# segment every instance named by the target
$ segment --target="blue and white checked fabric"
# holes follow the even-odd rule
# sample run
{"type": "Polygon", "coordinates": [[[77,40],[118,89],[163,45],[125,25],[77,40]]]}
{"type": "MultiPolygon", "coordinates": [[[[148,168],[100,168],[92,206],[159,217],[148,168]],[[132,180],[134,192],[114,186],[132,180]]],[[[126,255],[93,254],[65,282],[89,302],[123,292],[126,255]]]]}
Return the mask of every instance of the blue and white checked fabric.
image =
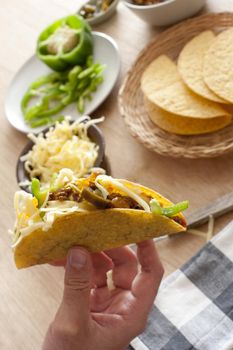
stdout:
{"type": "Polygon", "coordinates": [[[161,286],[154,305],[149,317],[147,327],[144,333],[132,341],[131,346],[127,349],[140,350],[233,350],[233,222],[231,222],[180,269],[176,271],[165,279],[161,286]]]}

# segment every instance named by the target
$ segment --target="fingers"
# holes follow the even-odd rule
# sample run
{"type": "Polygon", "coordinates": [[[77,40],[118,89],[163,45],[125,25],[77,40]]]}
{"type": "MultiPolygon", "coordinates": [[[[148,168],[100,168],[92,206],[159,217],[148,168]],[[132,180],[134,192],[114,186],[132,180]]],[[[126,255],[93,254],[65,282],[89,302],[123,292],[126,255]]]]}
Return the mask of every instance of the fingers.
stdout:
{"type": "Polygon", "coordinates": [[[131,287],[132,282],[134,279],[138,271],[138,266],[137,259],[134,252],[129,248],[127,247],[119,247],[121,248],[110,249],[112,250],[105,251],[106,255],[110,257],[112,260],[114,265],[113,270],[112,276],[115,286],[125,289],[130,289],[131,287]]]}
{"type": "Polygon", "coordinates": [[[99,253],[93,253],[91,256],[94,271],[93,272],[93,285],[99,287],[106,286],[106,278],[107,280],[106,274],[109,270],[113,268],[113,263],[111,259],[105,254],[103,252],[99,253]]]}
{"type": "Polygon", "coordinates": [[[91,311],[94,312],[102,312],[106,310],[108,308],[112,301],[111,298],[111,294],[108,288],[107,287],[104,287],[100,288],[95,288],[91,290],[90,307],[91,311]]]}
{"type": "MultiPolygon", "coordinates": [[[[111,259],[105,254],[103,252],[99,253],[92,253],[91,256],[92,263],[94,271],[93,272],[93,287],[96,286],[100,287],[105,286],[106,286],[106,273],[113,268],[113,264],[111,259]]],[[[62,260],[57,260],[49,263],[50,265],[60,267],[64,266],[65,268],[67,259],[60,259],[62,260]]]]}
{"type": "Polygon", "coordinates": [[[65,274],[65,282],[63,298],[61,305],[57,314],[56,318],[59,322],[58,323],[67,329],[75,331],[76,327],[80,328],[80,324],[83,328],[84,327],[88,326],[90,318],[89,304],[90,290],[92,281],[92,277],[93,271],[91,258],[89,253],[85,249],[81,248],[73,248],[69,253],[67,259],[65,274]]]}
{"type": "Polygon", "coordinates": [[[155,247],[153,240],[148,240],[150,241],[145,241],[138,244],[138,248],[137,253],[139,262],[141,266],[141,270],[138,274],[133,282],[132,287],[132,293],[137,299],[142,301],[141,305],[145,310],[146,312],[150,310],[158,290],[164,271],[164,270],[155,247]]]}

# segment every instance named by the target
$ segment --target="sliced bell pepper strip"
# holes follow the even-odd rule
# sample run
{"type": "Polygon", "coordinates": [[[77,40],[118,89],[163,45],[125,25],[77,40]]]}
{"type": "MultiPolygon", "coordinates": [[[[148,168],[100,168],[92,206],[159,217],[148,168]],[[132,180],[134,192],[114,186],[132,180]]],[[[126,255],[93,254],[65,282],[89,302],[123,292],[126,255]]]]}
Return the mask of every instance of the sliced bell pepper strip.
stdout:
{"type": "Polygon", "coordinates": [[[171,217],[181,212],[182,211],[186,210],[188,208],[189,202],[187,201],[183,201],[168,207],[162,209],[163,213],[163,215],[170,217],[171,217]]]}
{"type": "Polygon", "coordinates": [[[174,216],[182,211],[186,210],[188,208],[189,204],[189,202],[187,201],[180,202],[178,203],[164,208],[160,206],[159,202],[155,199],[152,199],[150,202],[151,212],[155,214],[162,215],[166,215],[164,216],[170,217],[174,216]]]}
{"type": "Polygon", "coordinates": [[[85,99],[91,99],[91,93],[97,90],[98,85],[102,83],[103,79],[102,73],[104,66],[97,63],[93,63],[93,58],[88,56],[86,65],[82,67],[81,65],[74,66],[71,70],[63,72],[56,72],[40,78],[31,84],[24,96],[21,103],[21,107],[24,117],[25,122],[31,127],[36,127],[55,122],[54,115],[58,113],[71,103],[76,102],[79,113],[83,113],[85,109],[85,99]],[[92,61],[92,66],[88,66],[92,61]]]}
{"type": "Polygon", "coordinates": [[[46,198],[48,190],[41,190],[40,186],[40,182],[39,179],[35,178],[33,178],[31,184],[31,189],[32,193],[37,200],[38,202],[38,207],[40,208],[43,204],[46,198]]]}

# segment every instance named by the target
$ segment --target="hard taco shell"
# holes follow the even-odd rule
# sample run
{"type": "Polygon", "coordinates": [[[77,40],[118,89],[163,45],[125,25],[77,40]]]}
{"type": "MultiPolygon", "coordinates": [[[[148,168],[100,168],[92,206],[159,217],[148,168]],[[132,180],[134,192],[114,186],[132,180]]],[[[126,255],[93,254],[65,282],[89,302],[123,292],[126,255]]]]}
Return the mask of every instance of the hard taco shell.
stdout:
{"type": "MultiPolygon", "coordinates": [[[[23,268],[38,264],[41,264],[65,258],[69,249],[74,246],[80,246],[84,247],[91,252],[97,252],[145,240],[164,235],[177,233],[185,230],[185,227],[172,219],[162,215],[158,215],[135,209],[123,209],[116,208],[111,209],[77,212],[56,218],[51,228],[46,232],[41,229],[37,229],[24,237],[15,248],[14,253],[14,257],[17,268],[23,268]]],[[[172,204],[171,202],[154,191],[139,185],[123,180],[119,180],[126,186],[138,192],[143,193],[157,199],[162,206],[168,206],[172,204]]],[[[182,214],[178,214],[181,223],[186,223],[182,214]]]]}

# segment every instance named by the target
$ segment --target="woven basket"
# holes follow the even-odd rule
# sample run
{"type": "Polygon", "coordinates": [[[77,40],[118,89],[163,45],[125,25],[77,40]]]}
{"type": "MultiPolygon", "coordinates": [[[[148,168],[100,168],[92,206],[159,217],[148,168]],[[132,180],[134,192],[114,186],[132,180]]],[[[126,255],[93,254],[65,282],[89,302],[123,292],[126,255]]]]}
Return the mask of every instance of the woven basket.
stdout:
{"type": "Polygon", "coordinates": [[[198,17],[194,19],[188,20],[170,28],[154,38],[140,53],[132,67],[129,71],[120,89],[118,99],[120,111],[132,135],[139,141],[149,149],[162,155],[177,157],[195,158],[206,157],[215,157],[233,151],[233,123],[223,129],[213,133],[203,135],[191,136],[182,136],[169,133],[156,126],[150,119],[143,103],[143,95],[140,86],[140,82],[142,74],[147,66],[156,58],[161,54],[165,54],[174,60],[176,60],[182,48],[188,41],[201,32],[208,29],[212,30],[216,33],[224,30],[233,25],[233,13],[221,13],[219,14],[210,14],[198,17]]]}

